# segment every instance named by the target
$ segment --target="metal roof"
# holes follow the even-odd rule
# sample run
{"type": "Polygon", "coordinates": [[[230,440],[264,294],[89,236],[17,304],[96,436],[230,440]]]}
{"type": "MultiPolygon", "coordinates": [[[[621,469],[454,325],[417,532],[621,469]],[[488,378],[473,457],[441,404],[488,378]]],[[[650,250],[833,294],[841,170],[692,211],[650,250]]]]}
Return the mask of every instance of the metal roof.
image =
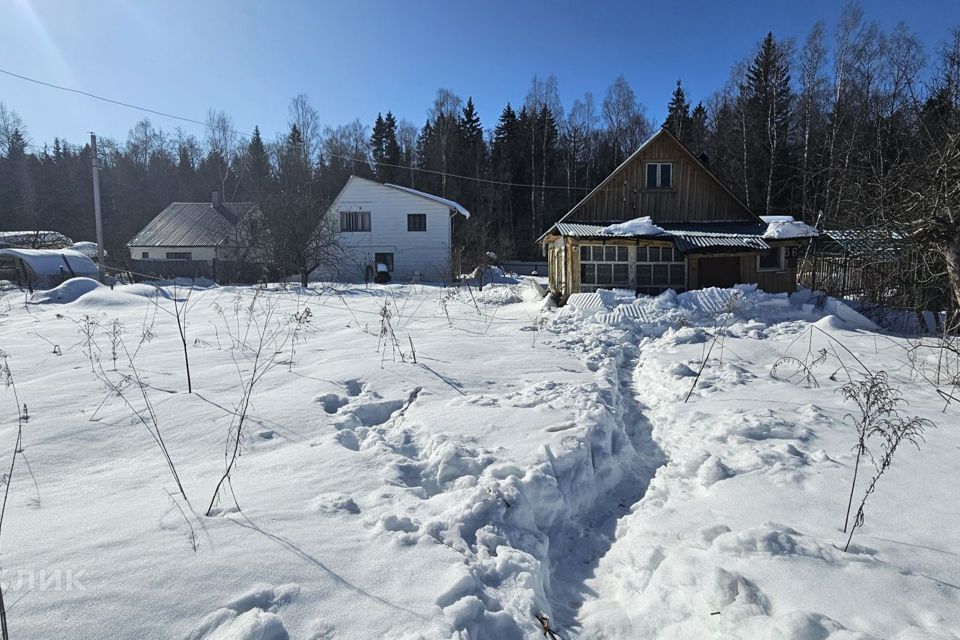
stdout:
{"type": "Polygon", "coordinates": [[[470,218],[470,213],[463,206],[456,202],[439,196],[414,189],[390,183],[383,183],[384,186],[399,190],[404,192],[430,200],[443,205],[458,213],[466,218],[470,218]]]}
{"type": "Polygon", "coordinates": [[[702,252],[743,251],[762,251],[772,248],[762,237],[767,228],[766,224],[747,222],[689,223],[661,223],[657,225],[666,230],[665,234],[637,236],[611,235],[603,232],[607,225],[573,222],[559,222],[554,227],[559,234],[564,236],[603,239],[626,238],[640,238],[672,241],[678,250],[683,253],[702,252]]]}
{"type": "Polygon", "coordinates": [[[240,202],[224,203],[216,208],[210,203],[192,203],[174,202],[165,208],[133,238],[127,244],[132,247],[168,246],[173,247],[219,246],[228,241],[235,232],[237,222],[253,213],[259,206],[254,202],[240,202]]]}
{"type": "Polygon", "coordinates": [[[904,240],[902,234],[894,231],[886,231],[878,229],[860,229],[856,230],[844,229],[824,229],[815,241],[817,252],[824,255],[863,255],[894,252],[901,248],[904,240]]]}

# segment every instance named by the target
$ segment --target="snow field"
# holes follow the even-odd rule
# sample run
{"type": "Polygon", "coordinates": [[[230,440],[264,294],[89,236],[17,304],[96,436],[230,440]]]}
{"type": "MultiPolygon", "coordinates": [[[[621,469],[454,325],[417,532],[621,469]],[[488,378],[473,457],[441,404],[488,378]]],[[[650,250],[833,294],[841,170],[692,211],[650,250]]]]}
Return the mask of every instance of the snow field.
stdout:
{"type": "MultiPolygon", "coordinates": [[[[607,291],[572,298],[567,308],[554,309],[524,284],[485,286],[484,291],[413,286],[318,288],[308,292],[275,288],[259,294],[277,304],[284,322],[307,307],[312,318],[257,386],[229,489],[209,517],[202,515],[224,464],[224,449],[251,355],[229,337],[241,333],[252,289],[217,287],[192,291],[187,331],[195,394],[187,394],[177,325],[166,311],[185,289],[136,285],[111,288],[69,283],[28,305],[10,295],[0,303],[0,343],[31,415],[11,489],[0,559],[13,607],[10,626],[24,637],[246,639],[308,638],[501,639],[544,637],[534,615],[546,614],[564,638],[955,638],[960,624],[957,517],[950,492],[957,479],[955,411],[906,367],[902,340],[864,331],[858,314],[840,305],[818,310],[803,296],[770,295],[749,287],[643,298],[607,291]],[[837,550],[852,463],[852,430],[841,422],[848,409],[833,390],[846,380],[834,354],[815,370],[821,389],[770,378],[770,367],[784,353],[803,355],[815,324],[814,350],[831,346],[828,333],[904,387],[914,411],[939,423],[920,452],[904,450],[867,507],[867,520],[848,554],[837,550]],[[116,319],[133,347],[148,326],[155,337],[143,344],[135,361],[190,502],[180,498],[159,450],[135,415],[93,375],[79,327],[92,320],[102,329],[92,350],[113,380],[130,369],[121,361],[113,374],[106,328],[116,319]],[[40,569],[81,571],[82,589],[33,589],[10,578],[40,569]],[[386,301],[397,341],[381,340],[381,313],[386,301]],[[707,362],[688,403],[683,403],[705,358],[707,362]]],[[[15,413],[6,391],[0,395],[0,443],[15,441],[15,413]]]]}

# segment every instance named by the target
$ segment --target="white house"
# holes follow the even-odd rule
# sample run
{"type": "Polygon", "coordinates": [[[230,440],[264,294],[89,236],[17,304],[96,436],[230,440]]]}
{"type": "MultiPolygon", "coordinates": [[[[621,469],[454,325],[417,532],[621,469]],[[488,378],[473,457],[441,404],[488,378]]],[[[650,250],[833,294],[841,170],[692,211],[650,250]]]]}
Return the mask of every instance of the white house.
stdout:
{"type": "Polygon", "coordinates": [[[441,197],[397,185],[382,183],[352,175],[332,204],[328,212],[347,258],[335,274],[330,268],[315,274],[315,278],[345,280],[372,280],[378,263],[386,264],[394,281],[447,280],[452,272],[452,230],[454,216],[469,217],[469,212],[459,204],[441,197]]]}

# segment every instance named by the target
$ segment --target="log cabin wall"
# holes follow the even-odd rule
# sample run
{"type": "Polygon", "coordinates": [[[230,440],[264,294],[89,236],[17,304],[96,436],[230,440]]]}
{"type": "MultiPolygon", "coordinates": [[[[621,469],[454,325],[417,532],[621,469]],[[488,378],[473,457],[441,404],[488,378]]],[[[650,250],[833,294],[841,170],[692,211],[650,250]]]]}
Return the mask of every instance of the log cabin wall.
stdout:
{"type": "Polygon", "coordinates": [[[617,222],[650,215],[654,222],[689,222],[756,221],[755,216],[707,169],[666,130],[662,130],[563,218],[567,220],[617,222]],[[672,163],[672,185],[668,188],[651,188],[646,185],[646,165],[652,162],[672,163]]]}

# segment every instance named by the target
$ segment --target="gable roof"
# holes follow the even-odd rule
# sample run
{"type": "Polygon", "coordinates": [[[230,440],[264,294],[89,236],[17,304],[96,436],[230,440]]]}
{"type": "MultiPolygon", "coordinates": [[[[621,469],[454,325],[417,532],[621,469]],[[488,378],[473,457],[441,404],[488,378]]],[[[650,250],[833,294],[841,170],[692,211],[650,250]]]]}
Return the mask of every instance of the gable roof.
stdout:
{"type": "Polygon", "coordinates": [[[428,199],[448,207],[452,210],[464,216],[464,218],[469,218],[470,214],[463,206],[456,202],[445,198],[406,187],[389,183],[383,183],[384,186],[399,190],[413,195],[428,199]]]}
{"type": "MultiPolygon", "coordinates": [[[[600,183],[558,220],[558,223],[576,219],[571,217],[582,205],[604,189],[615,179],[622,170],[630,164],[659,137],[664,136],[671,140],[686,156],[738,204],[746,213],[750,219],[758,223],[763,222],[713,171],[671,132],[667,128],[662,128],[645,141],[600,183]]],[[[557,224],[550,227],[538,240],[539,243],[557,224]]]]}
{"type": "Polygon", "coordinates": [[[224,203],[217,207],[208,202],[196,203],[174,202],[165,208],[133,238],[126,244],[131,247],[142,246],[162,246],[181,247],[218,246],[226,243],[235,232],[237,223],[259,208],[255,202],[240,202],[224,203]]]}
{"type": "Polygon", "coordinates": [[[439,196],[410,188],[390,183],[383,183],[356,175],[351,175],[331,205],[330,210],[334,210],[339,202],[341,197],[351,183],[355,181],[363,181],[383,187],[399,191],[415,196],[429,200],[436,204],[440,204],[461,215],[465,218],[469,218],[470,214],[463,206],[456,202],[439,196]]]}

